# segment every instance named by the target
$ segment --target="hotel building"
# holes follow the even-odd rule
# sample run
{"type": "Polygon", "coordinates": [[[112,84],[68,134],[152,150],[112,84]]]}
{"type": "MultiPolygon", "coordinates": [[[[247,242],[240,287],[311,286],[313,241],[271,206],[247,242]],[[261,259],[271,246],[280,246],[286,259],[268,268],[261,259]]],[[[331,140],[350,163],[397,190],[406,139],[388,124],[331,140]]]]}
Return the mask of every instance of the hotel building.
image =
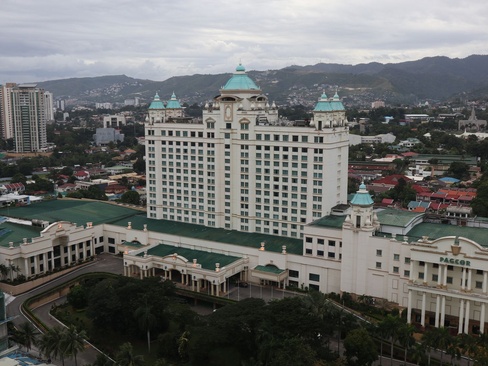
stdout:
{"type": "Polygon", "coordinates": [[[148,210],[148,218],[165,219],[251,233],[255,232],[301,239],[304,225],[331,212],[333,207],[346,201],[348,140],[348,129],[344,108],[337,95],[330,99],[323,94],[314,108],[312,121],[292,122],[278,118],[278,109],[249,77],[240,64],[233,75],[222,88],[219,95],[205,105],[202,120],[196,122],[183,116],[183,111],[174,94],[166,107],[157,94],[149,108],[148,122],[146,126],[148,210]]]}

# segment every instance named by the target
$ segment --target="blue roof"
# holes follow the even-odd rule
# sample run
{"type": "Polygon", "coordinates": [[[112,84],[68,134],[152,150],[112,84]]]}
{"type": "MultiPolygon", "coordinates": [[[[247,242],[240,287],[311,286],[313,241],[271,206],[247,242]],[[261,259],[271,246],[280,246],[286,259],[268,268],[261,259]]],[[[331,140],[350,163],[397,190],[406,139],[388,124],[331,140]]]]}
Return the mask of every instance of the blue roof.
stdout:
{"type": "Polygon", "coordinates": [[[247,74],[246,74],[244,66],[240,64],[236,67],[236,71],[233,75],[227,82],[223,88],[223,90],[261,90],[247,74]]]}
{"type": "Polygon", "coordinates": [[[157,92],[156,94],[154,97],[154,98],[149,107],[149,109],[165,109],[164,103],[161,101],[159,96],[157,92]]]}
{"type": "Polygon", "coordinates": [[[176,97],[175,93],[173,93],[170,100],[168,102],[166,106],[167,109],[180,109],[182,108],[179,102],[176,98],[176,97]]]}
{"type": "Polygon", "coordinates": [[[314,109],[314,111],[323,111],[327,112],[334,111],[341,111],[345,110],[345,109],[337,93],[336,93],[332,99],[332,100],[328,99],[326,94],[324,92],[321,96],[314,109]]]}
{"type": "Polygon", "coordinates": [[[355,195],[354,196],[350,203],[354,205],[366,206],[373,205],[374,202],[371,197],[364,184],[363,182],[359,187],[359,189],[355,195]]]}

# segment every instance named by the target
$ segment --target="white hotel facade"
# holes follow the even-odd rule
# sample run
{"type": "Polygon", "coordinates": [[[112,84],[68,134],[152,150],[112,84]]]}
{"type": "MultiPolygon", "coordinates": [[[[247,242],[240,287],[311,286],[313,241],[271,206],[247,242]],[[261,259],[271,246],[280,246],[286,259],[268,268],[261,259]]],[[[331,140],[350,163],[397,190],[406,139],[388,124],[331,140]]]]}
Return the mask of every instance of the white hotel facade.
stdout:
{"type": "Polygon", "coordinates": [[[346,201],[348,140],[348,129],[344,108],[337,95],[329,100],[324,94],[316,106],[312,123],[303,121],[299,123],[279,120],[278,109],[246,74],[243,66],[239,65],[236,71],[213,101],[205,105],[202,120],[198,123],[182,118],[182,108],[171,101],[165,107],[157,95],[149,109],[149,120],[146,127],[148,202],[148,218],[166,219],[246,232],[257,232],[288,237],[300,238],[305,224],[330,213],[333,206],[346,201]]]}

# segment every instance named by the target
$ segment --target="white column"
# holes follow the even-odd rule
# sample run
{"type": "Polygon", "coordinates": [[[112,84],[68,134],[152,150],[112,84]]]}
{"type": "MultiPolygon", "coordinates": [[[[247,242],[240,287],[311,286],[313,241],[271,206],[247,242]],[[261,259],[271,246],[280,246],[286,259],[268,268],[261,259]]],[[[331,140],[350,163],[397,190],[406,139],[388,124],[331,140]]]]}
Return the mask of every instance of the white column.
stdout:
{"type": "Polygon", "coordinates": [[[447,281],[448,267],[446,264],[444,267],[443,285],[444,287],[447,286],[447,281]]]}
{"type": "Polygon", "coordinates": [[[444,326],[445,322],[445,312],[446,296],[443,295],[441,301],[441,316],[440,325],[443,326],[444,326]]]}
{"type": "Polygon", "coordinates": [[[488,271],[483,271],[483,280],[482,289],[483,293],[485,293],[486,295],[487,291],[488,275],[488,271]]]}
{"type": "MultiPolygon", "coordinates": [[[[66,265],[66,264],[70,264],[71,262],[71,245],[67,245],[67,256],[68,260],[67,263],[63,263],[66,265]]],[[[64,253],[62,253],[63,258],[64,257],[64,253]]]]}
{"type": "MultiPolygon", "coordinates": [[[[25,272],[25,276],[28,277],[30,276],[30,262],[29,258],[25,258],[24,261],[25,272]]],[[[11,274],[12,277],[10,278],[14,279],[13,274],[11,274]]],[[[11,272],[13,272],[12,270],[11,272]]]]}
{"type": "Polygon", "coordinates": [[[143,279],[143,270],[141,266],[139,269],[139,275],[140,279],[143,279]]]}
{"type": "Polygon", "coordinates": [[[414,280],[414,260],[410,260],[410,271],[409,280],[412,281],[414,280]]]}
{"type": "Polygon", "coordinates": [[[437,287],[440,287],[442,282],[442,270],[443,266],[439,264],[438,269],[438,274],[437,287]]]}
{"type": "Polygon", "coordinates": [[[36,255],[33,256],[34,260],[34,268],[35,274],[39,274],[39,265],[38,256],[36,255]]]}
{"type": "Polygon", "coordinates": [[[470,300],[466,300],[466,309],[465,313],[466,313],[464,325],[464,333],[469,334],[469,330],[470,310],[470,300]]]}
{"type": "Polygon", "coordinates": [[[480,331],[483,335],[484,332],[485,318],[485,303],[482,303],[481,306],[480,323],[480,331]]]}
{"type": "Polygon", "coordinates": [[[44,273],[45,273],[49,270],[48,263],[47,253],[44,253],[43,256],[43,261],[44,273]]]}
{"type": "Polygon", "coordinates": [[[407,323],[410,324],[411,322],[412,303],[412,290],[408,290],[408,300],[407,317],[407,323]]]}
{"type": "Polygon", "coordinates": [[[460,303],[459,320],[458,333],[462,333],[463,331],[464,312],[464,300],[462,299],[461,298],[460,303]]]}
{"type": "Polygon", "coordinates": [[[426,303],[426,294],[424,291],[422,294],[422,300],[421,317],[421,325],[424,326],[425,326],[425,321],[426,303]]]}
{"type": "MultiPolygon", "coordinates": [[[[439,321],[440,303],[440,295],[437,295],[436,298],[436,302],[435,319],[435,326],[436,328],[439,327],[439,321]]],[[[424,324],[421,325],[424,326],[424,324]]]]}
{"type": "Polygon", "coordinates": [[[472,272],[474,272],[470,269],[467,269],[468,274],[467,285],[467,289],[465,290],[470,291],[472,290],[472,272]]]}
{"type": "Polygon", "coordinates": [[[424,277],[423,282],[426,283],[428,282],[428,262],[424,262],[424,277]]]}
{"type": "Polygon", "coordinates": [[[461,290],[465,290],[466,278],[466,269],[464,268],[462,268],[462,277],[461,290]]]}

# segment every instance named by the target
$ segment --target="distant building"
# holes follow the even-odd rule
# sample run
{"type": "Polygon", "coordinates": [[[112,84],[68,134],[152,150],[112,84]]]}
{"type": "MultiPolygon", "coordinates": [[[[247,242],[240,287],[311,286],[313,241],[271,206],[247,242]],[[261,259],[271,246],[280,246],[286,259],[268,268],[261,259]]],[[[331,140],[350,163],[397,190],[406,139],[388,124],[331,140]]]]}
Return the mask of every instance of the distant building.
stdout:
{"type": "Polygon", "coordinates": [[[1,117],[2,131],[4,138],[14,138],[15,152],[35,152],[44,150],[47,144],[46,127],[46,122],[47,118],[53,117],[52,106],[52,94],[46,92],[35,84],[19,84],[9,83],[4,86],[0,87],[1,107],[1,117]]]}
{"type": "Polygon", "coordinates": [[[371,108],[375,109],[376,108],[385,107],[385,102],[383,101],[378,100],[371,103],[371,108]]]}
{"type": "Polygon", "coordinates": [[[458,130],[460,130],[463,128],[476,128],[478,131],[482,128],[486,128],[487,124],[487,120],[478,120],[476,117],[474,106],[472,108],[470,117],[466,120],[459,120],[458,125],[458,130]]]}
{"type": "Polygon", "coordinates": [[[115,114],[117,115],[105,115],[103,118],[103,127],[106,128],[119,128],[126,125],[126,118],[124,115],[120,114],[115,114]]]}
{"type": "Polygon", "coordinates": [[[44,92],[45,102],[45,116],[46,122],[50,121],[54,121],[54,107],[53,94],[50,92],[46,91],[44,92]]]}
{"type": "Polygon", "coordinates": [[[102,103],[96,103],[95,107],[97,108],[95,109],[113,109],[113,107],[112,103],[106,102],[102,103]]]}
{"type": "Polygon", "coordinates": [[[105,146],[109,144],[110,142],[123,141],[124,139],[124,134],[120,133],[120,131],[114,128],[97,128],[96,130],[96,134],[92,135],[96,146],[105,146]]]}
{"type": "Polygon", "coordinates": [[[357,145],[363,143],[367,144],[384,143],[393,143],[396,139],[396,138],[393,134],[389,133],[387,134],[381,134],[373,136],[367,136],[350,134],[349,137],[349,145],[354,146],[352,145],[357,145]]]}
{"type": "Polygon", "coordinates": [[[138,97],[134,97],[136,98],[125,99],[124,101],[124,105],[127,106],[139,106],[140,104],[140,98],[138,97]]]}

